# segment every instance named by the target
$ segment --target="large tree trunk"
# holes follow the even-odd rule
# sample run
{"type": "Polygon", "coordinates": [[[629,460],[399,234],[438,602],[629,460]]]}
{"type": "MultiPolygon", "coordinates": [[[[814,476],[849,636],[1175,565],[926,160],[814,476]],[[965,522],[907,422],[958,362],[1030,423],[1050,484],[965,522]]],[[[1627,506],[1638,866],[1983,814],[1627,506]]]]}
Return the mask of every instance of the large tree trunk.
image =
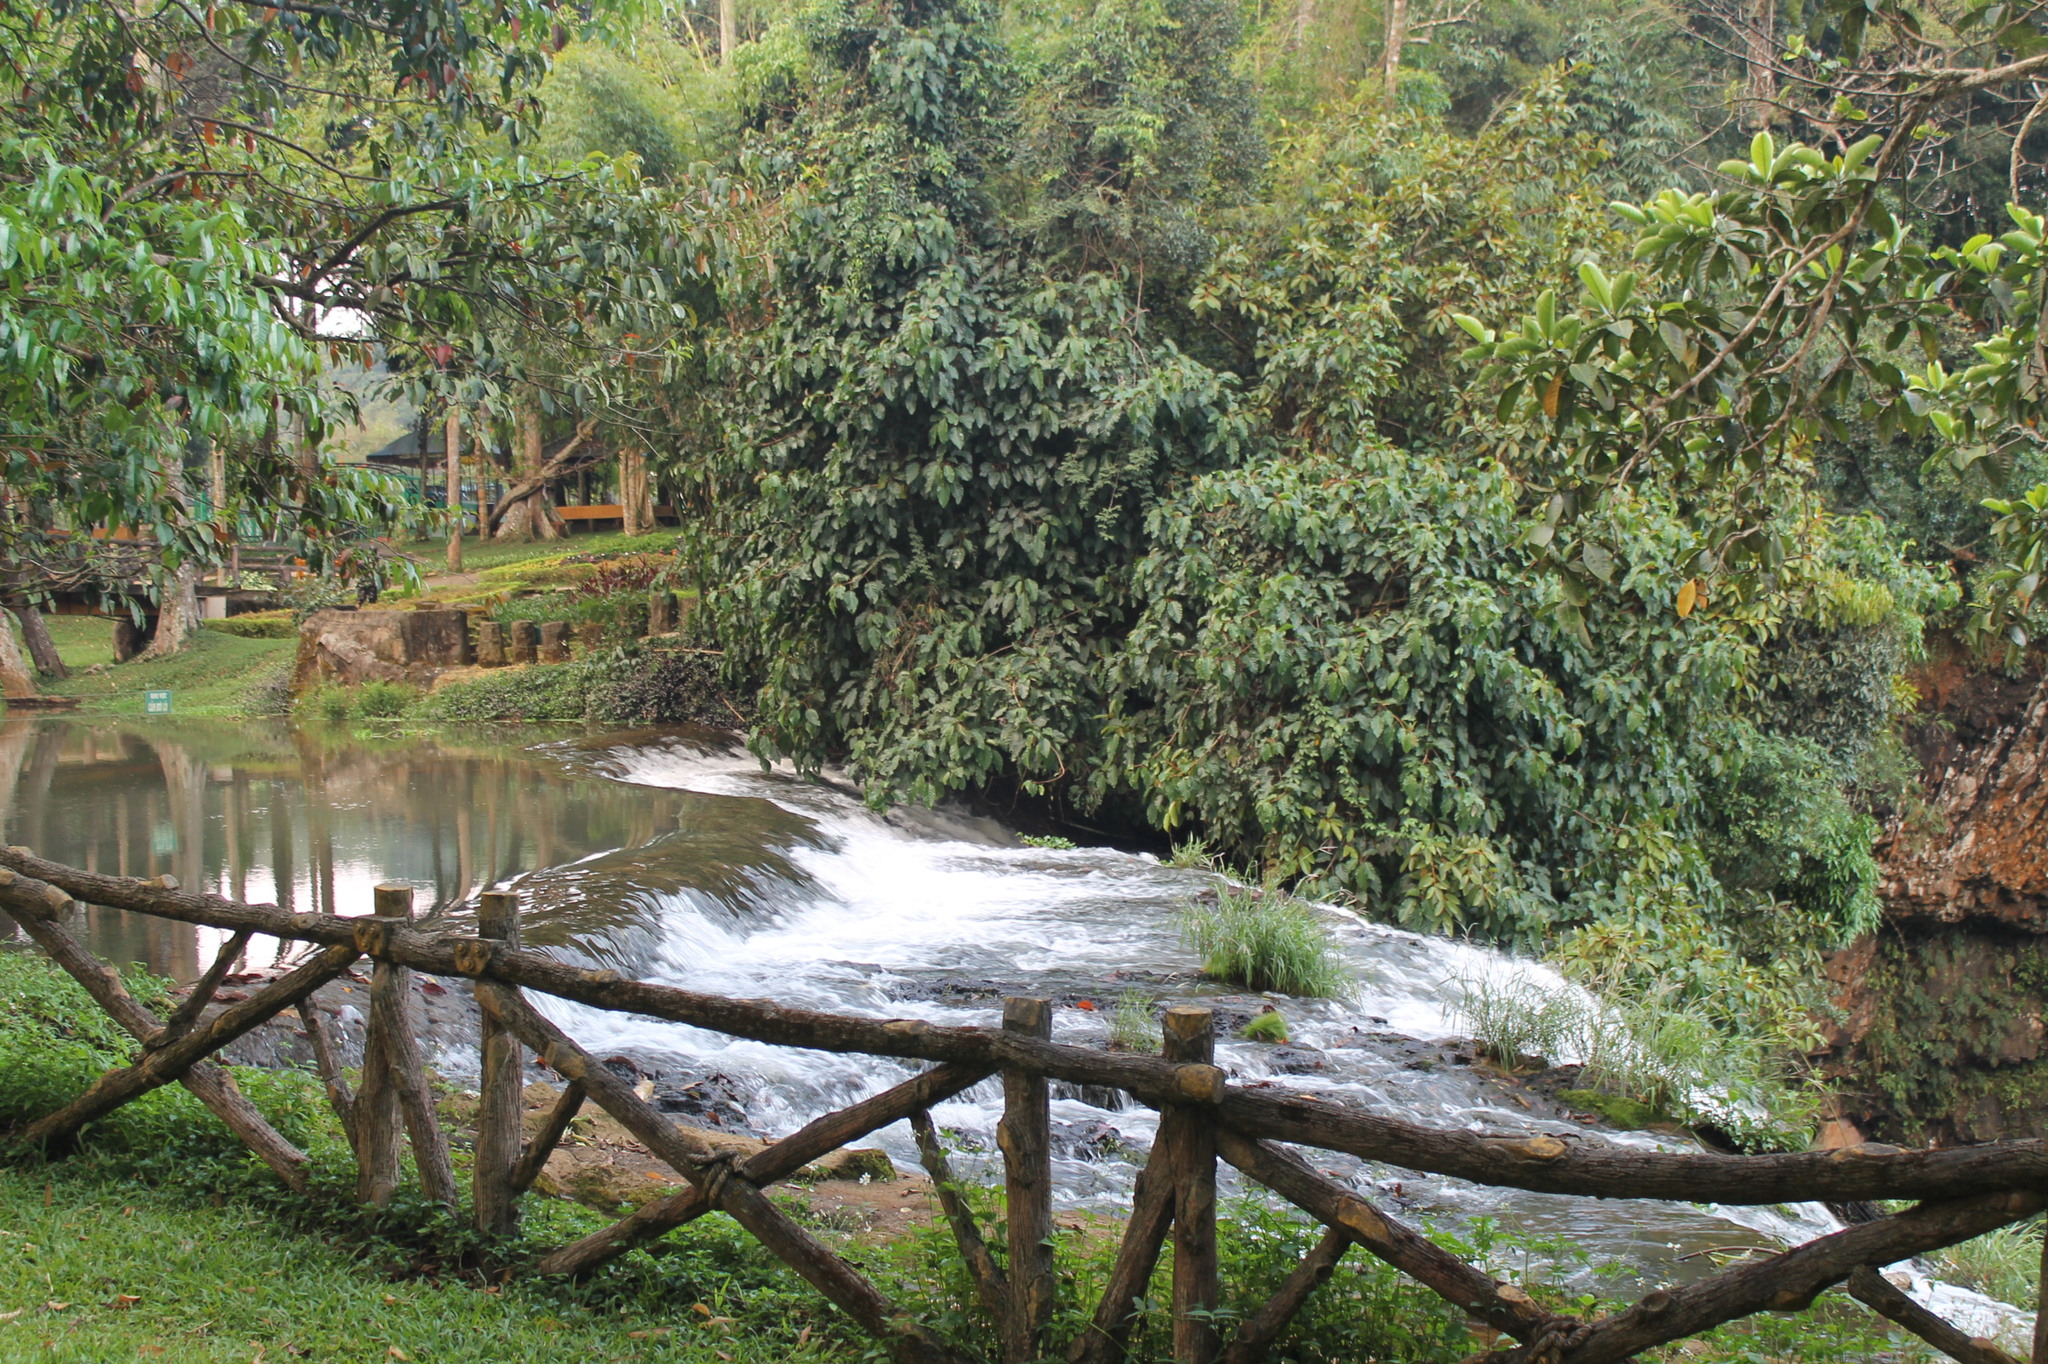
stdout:
{"type": "Polygon", "coordinates": [[[721,64],[729,64],[736,45],[735,0],[719,0],[718,12],[719,16],[719,51],[721,64]]]}
{"type": "Polygon", "coordinates": [[[0,695],[10,700],[36,696],[36,689],[25,658],[14,632],[14,623],[6,609],[0,609],[0,695]]]}
{"type": "Polygon", "coordinates": [[[654,515],[650,491],[650,483],[645,455],[637,449],[626,448],[621,450],[619,457],[620,498],[623,511],[623,532],[629,536],[647,533],[654,527],[654,515]]]}
{"type": "Polygon", "coordinates": [[[522,482],[533,480],[537,483],[531,491],[511,502],[501,514],[495,538],[500,540],[523,539],[555,540],[565,534],[565,528],[548,499],[543,473],[541,417],[537,408],[526,404],[520,409],[518,438],[522,482]]]}
{"type": "Polygon", "coordinates": [[[7,607],[14,613],[20,624],[22,636],[38,674],[49,680],[63,680],[69,675],[39,610],[25,600],[17,598],[7,602],[7,607]]]}
{"type": "Polygon", "coordinates": [[[200,627],[200,611],[197,589],[201,574],[196,563],[188,561],[179,566],[166,582],[159,608],[158,621],[154,636],[141,656],[147,658],[161,658],[177,653],[185,647],[200,627]]]}

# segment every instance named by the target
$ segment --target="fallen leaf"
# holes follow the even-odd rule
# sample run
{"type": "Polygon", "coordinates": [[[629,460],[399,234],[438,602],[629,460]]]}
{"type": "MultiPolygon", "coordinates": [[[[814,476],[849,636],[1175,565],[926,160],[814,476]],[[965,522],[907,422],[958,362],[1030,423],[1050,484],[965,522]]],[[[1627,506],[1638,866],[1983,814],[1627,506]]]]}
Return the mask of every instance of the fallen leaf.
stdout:
{"type": "Polygon", "coordinates": [[[166,1347],[153,1343],[144,1343],[138,1347],[138,1353],[146,1355],[162,1355],[167,1353],[166,1347]]]}
{"type": "Polygon", "coordinates": [[[120,1309],[130,1308],[142,1299],[139,1295],[120,1294],[110,1301],[109,1306],[120,1309]]]}
{"type": "Polygon", "coordinates": [[[705,1304],[701,1302],[692,1305],[691,1310],[707,1318],[713,1315],[711,1309],[705,1304]]]}
{"type": "Polygon", "coordinates": [[[646,1339],[663,1337],[671,1333],[672,1328],[654,1328],[645,1330],[631,1331],[626,1334],[632,1339],[646,1339]]]}
{"type": "Polygon", "coordinates": [[[394,1345],[388,1348],[387,1355],[390,1358],[403,1361],[407,1361],[410,1357],[401,1349],[394,1345]]]}
{"type": "Polygon", "coordinates": [[[1097,1011],[1098,1006],[1091,1000],[1084,999],[1075,1002],[1073,1006],[1075,1009],[1085,1011],[1097,1011]]]}
{"type": "Polygon", "coordinates": [[[0,1313],[0,1322],[10,1321],[22,1315],[24,1309],[17,1309],[12,1311],[4,1313],[0,1313]]]}
{"type": "Polygon", "coordinates": [[[68,1310],[72,1304],[66,1302],[52,1301],[47,1301],[44,1305],[46,1310],[53,1312],[62,1312],[68,1310]]]}

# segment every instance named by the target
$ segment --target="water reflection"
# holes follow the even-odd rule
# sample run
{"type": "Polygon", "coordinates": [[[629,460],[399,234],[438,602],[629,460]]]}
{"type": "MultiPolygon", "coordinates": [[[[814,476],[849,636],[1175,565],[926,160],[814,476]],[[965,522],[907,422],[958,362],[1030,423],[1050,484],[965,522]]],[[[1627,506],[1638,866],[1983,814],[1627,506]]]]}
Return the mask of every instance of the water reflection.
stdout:
{"type": "MultiPolygon", "coordinates": [[[[303,912],[367,914],[378,882],[412,883],[419,911],[460,919],[480,890],[517,884],[526,898],[527,940],[610,961],[652,935],[663,897],[682,896],[735,913],[774,909],[765,887],[789,888],[806,880],[783,854],[818,837],[810,821],[772,804],[621,785],[591,768],[592,741],[531,742],[533,735],[486,731],[382,738],[261,721],[235,723],[39,718],[0,721],[0,833],[50,859],[123,876],[174,875],[182,885],[303,912]]],[[[85,911],[84,930],[98,954],[186,980],[200,972],[225,934],[94,907],[85,911]]],[[[252,948],[251,967],[268,965],[276,943],[252,948]]]]}

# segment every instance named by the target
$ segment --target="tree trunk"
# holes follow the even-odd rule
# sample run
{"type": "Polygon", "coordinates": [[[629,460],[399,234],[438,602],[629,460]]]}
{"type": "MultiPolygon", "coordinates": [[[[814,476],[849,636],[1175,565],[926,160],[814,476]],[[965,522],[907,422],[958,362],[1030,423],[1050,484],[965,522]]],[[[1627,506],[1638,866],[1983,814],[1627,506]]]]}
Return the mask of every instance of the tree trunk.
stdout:
{"type": "Polygon", "coordinates": [[[200,627],[200,611],[197,589],[201,574],[196,563],[187,561],[177,568],[166,583],[159,609],[155,635],[141,656],[149,658],[167,657],[182,650],[200,627]]]}
{"type": "Polygon", "coordinates": [[[623,510],[623,532],[629,536],[647,533],[653,526],[654,518],[649,489],[649,479],[645,454],[638,450],[626,448],[621,450],[619,458],[620,499],[623,510]]]}
{"type": "MultiPolygon", "coordinates": [[[[565,534],[565,527],[553,510],[543,481],[533,491],[511,503],[502,514],[495,536],[499,540],[522,539],[554,540],[565,534]]],[[[541,418],[538,409],[530,405],[522,405],[519,415],[518,443],[520,452],[519,465],[522,480],[539,476],[543,470],[543,446],[541,418]]]]}
{"type": "Polygon", "coordinates": [[[1746,71],[1741,109],[1741,123],[1746,130],[1754,131],[1766,128],[1776,121],[1776,86],[1774,64],[1777,54],[1775,34],[1776,0],[1751,0],[1744,18],[1743,41],[1746,71]]]}
{"type": "Polygon", "coordinates": [[[7,602],[8,608],[14,613],[20,623],[22,636],[39,675],[48,680],[63,680],[69,675],[39,610],[21,598],[7,602]]]}
{"type": "Polygon", "coordinates": [[[1383,87],[1390,102],[1397,98],[1399,66],[1408,31],[1408,0],[1387,0],[1385,44],[1382,60],[1383,87]]]}
{"type": "Polygon", "coordinates": [[[445,482],[447,509],[453,518],[447,548],[446,564],[449,573],[459,573],[463,570],[460,459],[460,436],[461,422],[460,409],[451,402],[447,413],[445,431],[445,482]]]}
{"type": "Polygon", "coordinates": [[[1291,50],[1298,50],[1305,46],[1315,23],[1317,6],[1315,0],[1297,0],[1286,45],[1291,50]]]}
{"type": "MultiPolygon", "coordinates": [[[[210,514],[212,521],[229,535],[228,543],[234,543],[237,528],[227,508],[228,492],[226,451],[222,442],[208,440],[206,444],[210,502],[210,514]]],[[[230,567],[224,562],[216,569],[216,581],[225,586],[229,586],[230,567]]]]}
{"type": "Polygon", "coordinates": [[[15,636],[13,622],[7,610],[0,608],[0,694],[9,700],[36,696],[36,689],[25,657],[15,636]]]}
{"type": "Polygon", "coordinates": [[[721,66],[730,63],[736,43],[735,0],[719,0],[719,50],[721,66]]]}

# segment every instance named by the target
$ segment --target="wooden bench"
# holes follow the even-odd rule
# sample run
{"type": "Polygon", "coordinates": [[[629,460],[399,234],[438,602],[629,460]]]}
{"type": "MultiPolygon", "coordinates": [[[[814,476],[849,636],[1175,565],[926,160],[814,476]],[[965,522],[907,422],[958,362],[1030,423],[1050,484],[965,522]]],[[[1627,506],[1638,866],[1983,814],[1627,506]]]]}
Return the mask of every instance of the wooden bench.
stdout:
{"type": "MultiPolygon", "coordinates": [[[[573,532],[581,522],[593,533],[607,529],[623,529],[625,508],[620,504],[590,504],[586,505],[565,505],[554,508],[557,515],[573,532]]],[[[670,506],[658,506],[653,509],[656,524],[664,523],[675,524],[679,521],[676,509],[670,506]]]]}

